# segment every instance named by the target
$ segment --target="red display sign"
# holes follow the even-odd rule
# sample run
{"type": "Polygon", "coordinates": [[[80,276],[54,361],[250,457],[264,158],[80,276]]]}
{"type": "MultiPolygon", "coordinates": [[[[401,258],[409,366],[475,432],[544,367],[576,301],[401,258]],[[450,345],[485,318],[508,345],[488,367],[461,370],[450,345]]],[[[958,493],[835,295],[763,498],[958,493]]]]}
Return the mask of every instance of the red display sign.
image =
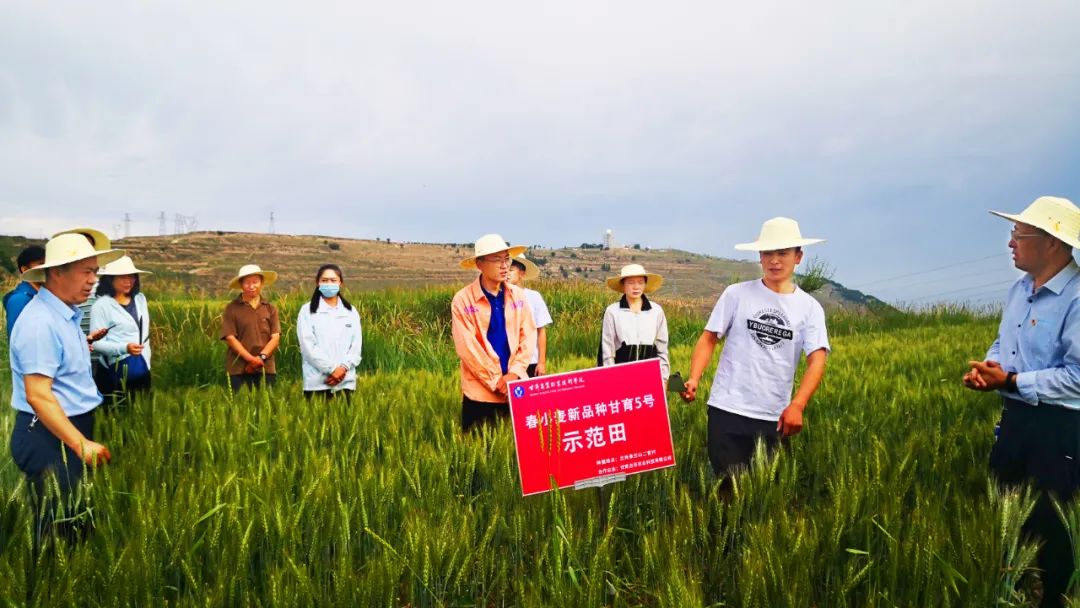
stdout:
{"type": "Polygon", "coordinates": [[[659,359],[642,361],[516,381],[509,384],[509,401],[523,495],[542,493],[555,487],[564,488],[583,481],[613,475],[639,473],[675,465],[672,436],[659,359]]]}

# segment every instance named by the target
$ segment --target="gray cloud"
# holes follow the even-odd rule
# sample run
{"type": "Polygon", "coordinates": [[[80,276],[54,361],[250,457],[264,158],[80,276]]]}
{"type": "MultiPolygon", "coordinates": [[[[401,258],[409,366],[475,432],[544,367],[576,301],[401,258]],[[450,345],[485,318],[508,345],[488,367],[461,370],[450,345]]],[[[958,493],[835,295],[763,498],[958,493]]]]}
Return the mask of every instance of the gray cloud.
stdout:
{"type": "Polygon", "coordinates": [[[988,207],[1018,209],[1041,193],[1079,197],[1080,61],[1073,49],[1071,25],[1080,22],[1080,5],[1070,2],[1000,2],[759,4],[606,2],[526,6],[503,3],[350,3],[276,7],[250,2],[202,5],[40,3],[6,6],[0,31],[0,201],[5,232],[40,234],[78,223],[111,227],[130,211],[140,232],[156,233],[158,212],[195,214],[205,228],[264,230],[273,209],[281,231],[420,240],[466,241],[492,228],[521,241],[555,245],[597,241],[603,228],[614,227],[623,240],[733,256],[732,243],[752,238],[765,218],[786,213],[801,220],[806,231],[830,238],[819,252],[837,266],[838,279],[855,284],[936,264],[963,251],[973,257],[1003,249],[1005,226],[984,213],[988,207]]]}

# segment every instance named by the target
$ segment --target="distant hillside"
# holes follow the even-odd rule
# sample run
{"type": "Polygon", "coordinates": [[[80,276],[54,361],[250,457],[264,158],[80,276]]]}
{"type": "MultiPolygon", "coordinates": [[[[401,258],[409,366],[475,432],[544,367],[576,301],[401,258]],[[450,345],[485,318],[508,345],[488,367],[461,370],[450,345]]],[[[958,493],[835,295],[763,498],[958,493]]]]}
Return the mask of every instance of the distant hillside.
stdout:
{"type": "MultiPolygon", "coordinates": [[[[316,236],[220,232],[200,232],[183,235],[135,237],[114,241],[115,246],[125,248],[140,266],[156,273],[155,279],[173,289],[197,288],[211,293],[223,292],[241,264],[256,263],[280,273],[279,288],[309,288],[318,265],[331,261],[342,266],[351,290],[369,290],[399,286],[466,282],[475,272],[459,269],[458,262],[471,253],[472,244],[438,244],[398,243],[316,236]]],[[[553,249],[536,247],[528,253],[541,267],[544,280],[577,280],[599,283],[627,263],[639,263],[665,277],[664,296],[711,302],[728,284],[760,276],[760,267],[755,263],[711,257],[678,250],[598,249],[567,248],[553,249]]],[[[831,282],[814,294],[827,307],[861,308],[886,305],[877,299],[831,282]]],[[[15,282],[13,257],[30,239],[0,236],[0,253],[4,283],[15,282]]]]}

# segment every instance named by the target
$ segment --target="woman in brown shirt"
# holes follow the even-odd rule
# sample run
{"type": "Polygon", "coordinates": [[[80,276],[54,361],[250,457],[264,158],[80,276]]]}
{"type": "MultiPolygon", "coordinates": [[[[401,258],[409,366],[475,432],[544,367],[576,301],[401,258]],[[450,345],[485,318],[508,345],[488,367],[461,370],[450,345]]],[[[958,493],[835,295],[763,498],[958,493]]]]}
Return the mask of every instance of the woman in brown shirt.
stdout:
{"type": "Polygon", "coordinates": [[[244,386],[256,388],[265,380],[266,386],[273,386],[276,380],[276,366],[274,355],[280,341],[280,326],[278,312],[272,304],[262,298],[262,289],[273,284],[277,278],[277,272],[264,271],[257,265],[250,264],[242,267],[235,278],[230,283],[230,289],[240,289],[240,295],[226,306],[222,321],[221,338],[227,343],[226,368],[234,393],[244,386]]]}

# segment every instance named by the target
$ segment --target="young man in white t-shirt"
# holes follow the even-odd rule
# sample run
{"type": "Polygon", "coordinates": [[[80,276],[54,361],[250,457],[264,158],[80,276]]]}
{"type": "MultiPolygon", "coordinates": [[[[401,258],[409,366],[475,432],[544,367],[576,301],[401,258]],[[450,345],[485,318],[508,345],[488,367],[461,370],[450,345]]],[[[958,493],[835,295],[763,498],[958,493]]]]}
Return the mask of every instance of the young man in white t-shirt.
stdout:
{"type": "Polygon", "coordinates": [[[511,266],[508,273],[508,282],[523,289],[533,315],[537,331],[537,347],[534,351],[531,363],[527,369],[529,377],[542,376],[546,374],[546,364],[547,344],[546,327],[553,322],[543,297],[540,293],[524,286],[525,281],[534,279],[539,276],[539,267],[522,254],[512,259],[511,266]]]}
{"type": "Polygon", "coordinates": [[[823,310],[820,304],[793,282],[794,272],[803,257],[802,247],[823,241],[802,238],[797,222],[779,216],[765,222],[757,242],[735,245],[738,250],[758,251],[763,272],[762,279],[732,284],[721,295],[693,352],[689,379],[682,397],[687,401],[695,400],[698,383],[722,337],[726,339],[709,397],[708,446],[710,461],[715,473],[720,475],[749,464],[757,438],[761,438],[770,450],[802,430],[804,411],[823,377],[830,349],[823,310]],[[796,368],[803,353],[807,356],[807,367],[797,392],[792,396],[796,368]]]}

